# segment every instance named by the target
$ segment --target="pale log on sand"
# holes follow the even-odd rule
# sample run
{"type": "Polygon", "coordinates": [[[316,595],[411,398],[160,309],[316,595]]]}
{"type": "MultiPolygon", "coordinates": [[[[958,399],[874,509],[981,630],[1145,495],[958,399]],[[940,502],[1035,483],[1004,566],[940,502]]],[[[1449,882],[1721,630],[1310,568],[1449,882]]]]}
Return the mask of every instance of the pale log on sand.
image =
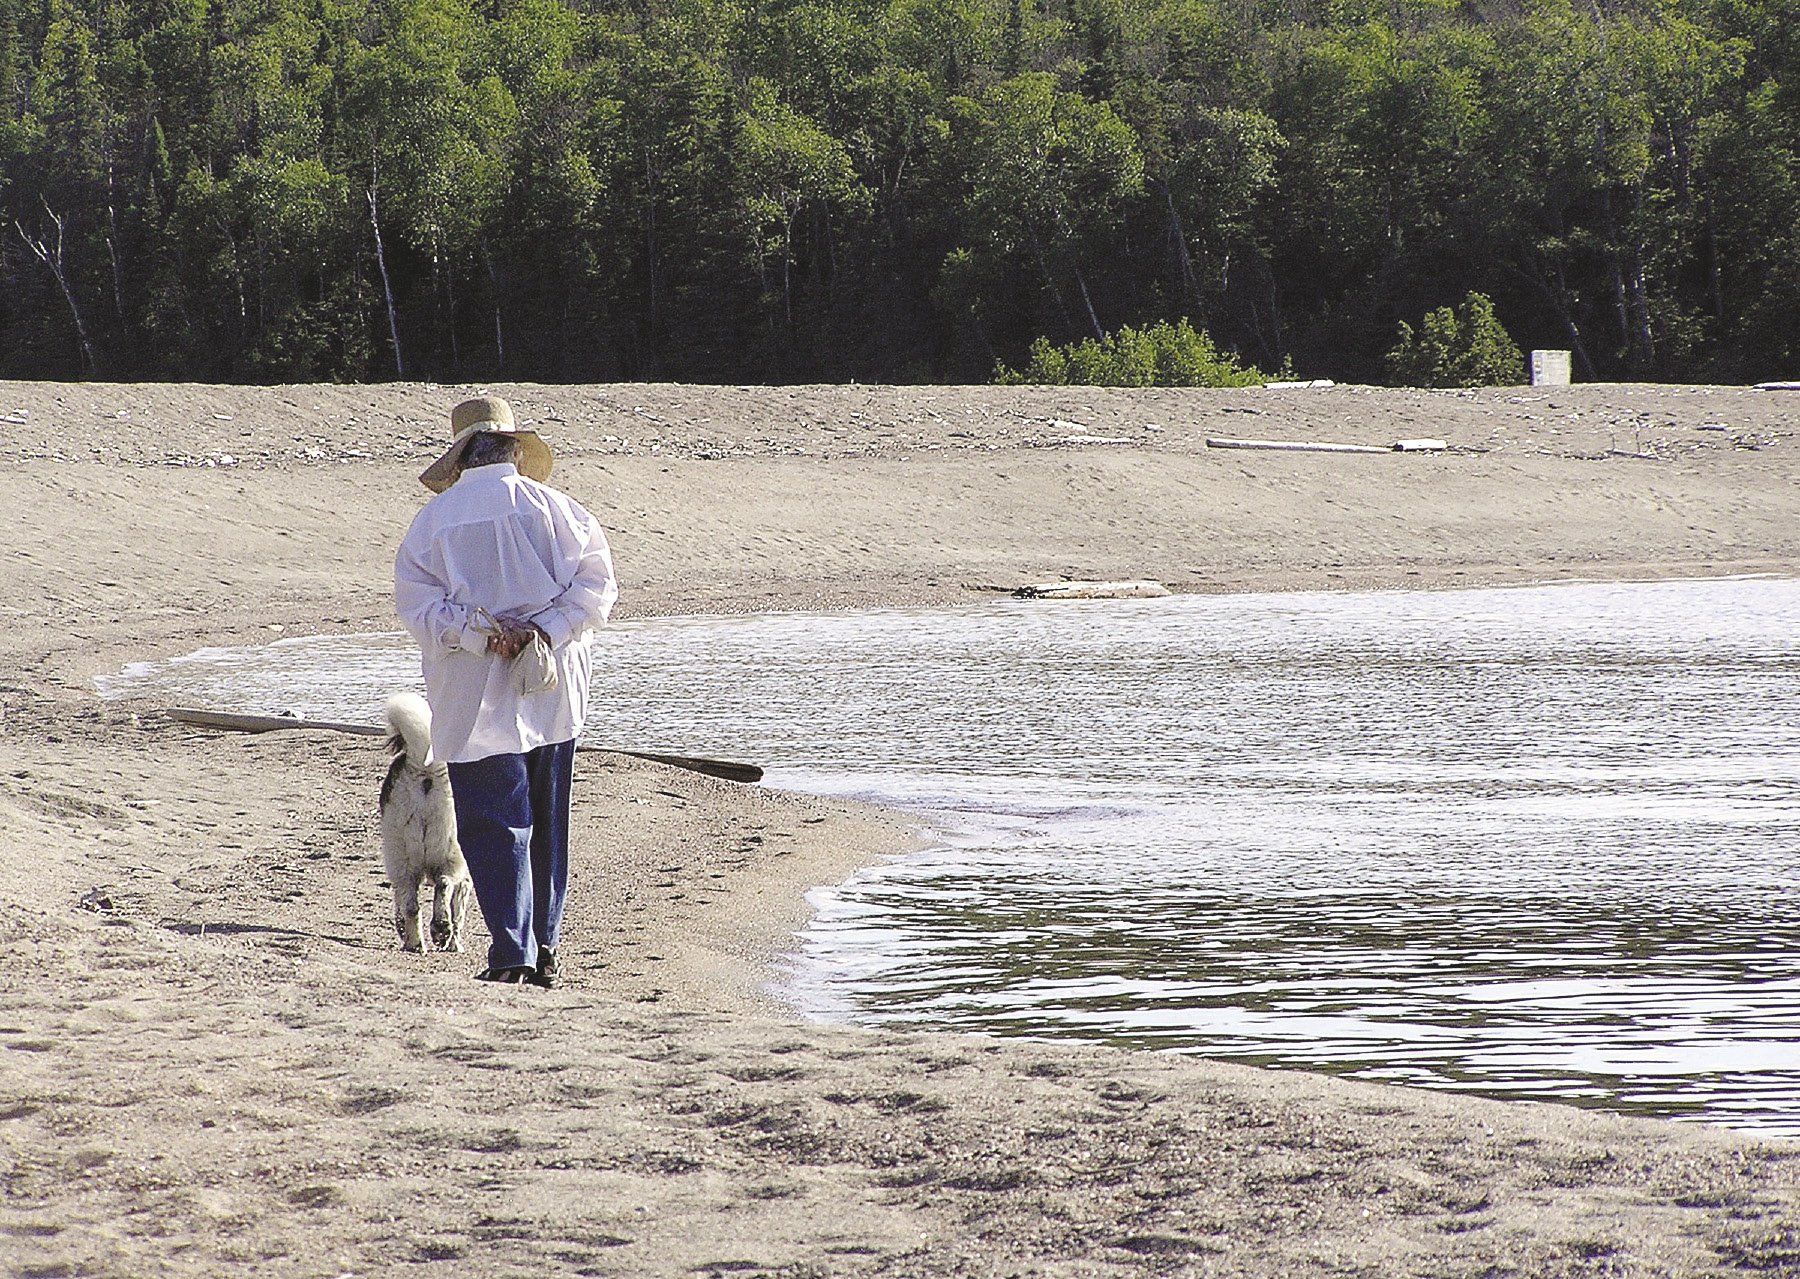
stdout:
{"type": "Polygon", "coordinates": [[[1089,599],[1156,598],[1170,595],[1171,591],[1162,583],[1148,580],[1124,581],[1067,581],[1019,586],[1012,592],[1015,597],[1025,599],[1089,599]]]}
{"type": "Polygon", "coordinates": [[[1376,446],[1322,442],[1280,441],[1215,437],[1206,437],[1205,444],[1211,448],[1345,453],[1389,453],[1391,449],[1376,446]]]}
{"type": "MultiPolygon", "coordinates": [[[[292,716],[235,713],[186,708],[172,708],[163,713],[176,722],[217,729],[256,733],[288,729],[318,730],[373,737],[385,735],[386,730],[380,726],[328,721],[307,720],[292,716]]],[[[755,783],[762,781],[763,769],[754,765],[706,758],[613,749],[613,753],[656,762],[736,782],[755,783]]],[[[611,748],[584,746],[580,750],[607,750],[611,748]]]]}
{"type": "Polygon", "coordinates": [[[1448,447],[1446,441],[1426,438],[1398,440],[1389,446],[1383,446],[1307,441],[1282,441],[1217,437],[1206,437],[1205,444],[1212,448],[1342,453],[1382,454],[1396,452],[1441,451],[1448,447]]]}

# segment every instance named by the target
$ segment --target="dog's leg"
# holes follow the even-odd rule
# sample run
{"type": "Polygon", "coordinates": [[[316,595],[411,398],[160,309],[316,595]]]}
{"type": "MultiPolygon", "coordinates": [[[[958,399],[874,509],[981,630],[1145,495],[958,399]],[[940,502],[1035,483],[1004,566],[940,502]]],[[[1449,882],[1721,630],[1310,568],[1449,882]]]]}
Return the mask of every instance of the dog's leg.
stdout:
{"type": "MultiPolygon", "coordinates": [[[[444,950],[459,952],[464,948],[462,941],[473,892],[472,881],[465,872],[449,878],[448,885],[450,901],[448,938],[443,945],[444,950]]],[[[441,896],[445,891],[445,886],[440,882],[439,892],[441,896]]]]}
{"type": "Polygon", "coordinates": [[[395,903],[395,924],[404,949],[408,951],[419,952],[424,949],[421,929],[419,895],[420,883],[410,876],[393,884],[395,903]]]}
{"type": "Polygon", "coordinates": [[[444,951],[456,949],[452,913],[452,884],[448,876],[440,872],[433,877],[434,892],[431,925],[431,938],[434,949],[444,951]]]}

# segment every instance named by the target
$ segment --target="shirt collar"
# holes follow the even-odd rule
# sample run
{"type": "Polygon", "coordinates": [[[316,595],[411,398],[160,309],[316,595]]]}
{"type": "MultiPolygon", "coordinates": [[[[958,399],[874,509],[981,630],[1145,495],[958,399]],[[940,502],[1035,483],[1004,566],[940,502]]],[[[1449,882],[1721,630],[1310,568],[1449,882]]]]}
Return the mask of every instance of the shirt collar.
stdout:
{"type": "Polygon", "coordinates": [[[458,485],[472,478],[477,478],[479,482],[491,482],[482,478],[488,472],[494,473],[494,478],[517,477],[519,473],[516,466],[510,463],[492,463],[483,466],[467,469],[462,472],[457,481],[458,485]]]}

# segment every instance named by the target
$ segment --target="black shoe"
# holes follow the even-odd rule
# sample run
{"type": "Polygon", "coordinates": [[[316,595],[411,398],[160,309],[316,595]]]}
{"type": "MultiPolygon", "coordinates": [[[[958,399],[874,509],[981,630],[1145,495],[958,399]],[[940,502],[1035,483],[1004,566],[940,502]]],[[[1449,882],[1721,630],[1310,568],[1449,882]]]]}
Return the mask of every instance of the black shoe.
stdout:
{"type": "Polygon", "coordinates": [[[559,970],[557,956],[554,949],[544,948],[539,950],[537,966],[529,979],[534,985],[547,989],[555,987],[559,980],[559,970]]]}
{"type": "Polygon", "coordinates": [[[537,977],[535,969],[524,966],[509,966],[498,968],[490,968],[482,970],[475,975],[476,980],[503,984],[520,985],[536,982],[537,977]]]}

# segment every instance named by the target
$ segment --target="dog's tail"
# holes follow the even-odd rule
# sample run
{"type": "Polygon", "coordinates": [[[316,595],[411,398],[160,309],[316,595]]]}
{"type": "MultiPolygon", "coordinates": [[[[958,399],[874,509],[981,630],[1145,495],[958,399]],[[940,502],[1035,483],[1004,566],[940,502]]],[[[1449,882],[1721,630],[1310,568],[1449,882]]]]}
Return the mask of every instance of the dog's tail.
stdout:
{"type": "Polygon", "coordinates": [[[389,729],[388,744],[391,754],[405,754],[417,766],[424,767],[431,762],[430,748],[431,712],[425,699],[414,693],[399,693],[390,697],[385,705],[384,716],[389,729]]]}

